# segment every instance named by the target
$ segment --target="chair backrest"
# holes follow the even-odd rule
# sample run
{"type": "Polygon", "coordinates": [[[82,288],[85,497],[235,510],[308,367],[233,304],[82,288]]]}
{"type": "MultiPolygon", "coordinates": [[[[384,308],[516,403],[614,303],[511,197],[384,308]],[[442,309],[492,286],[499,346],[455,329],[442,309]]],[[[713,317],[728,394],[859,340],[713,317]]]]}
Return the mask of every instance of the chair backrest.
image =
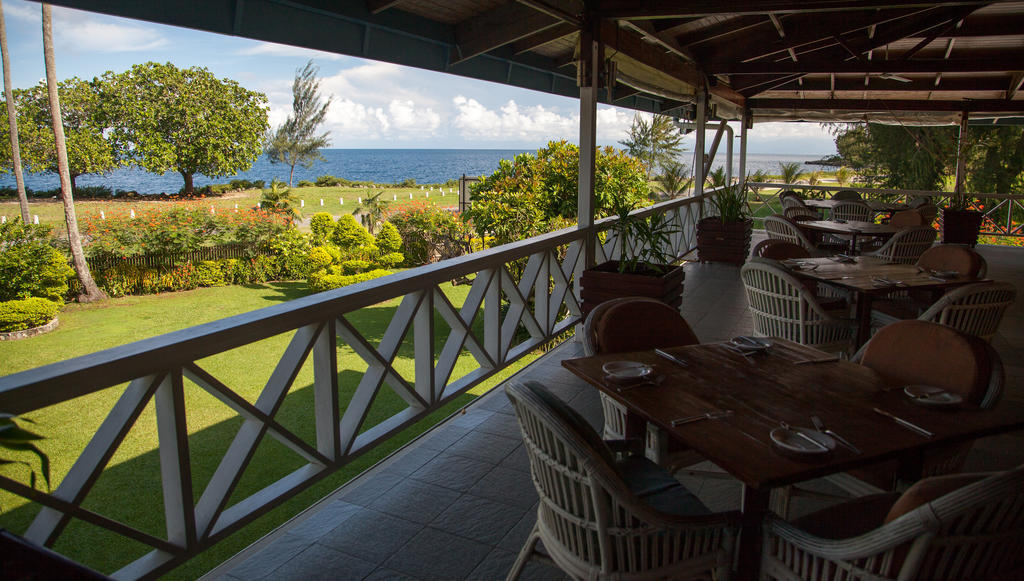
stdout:
{"type": "Polygon", "coordinates": [[[954,328],[966,334],[976,336],[988,342],[995,335],[1007,309],[1014,303],[1017,291],[1013,284],[1001,282],[983,282],[962,286],[946,293],[920,316],[918,320],[934,322],[954,328]]]}
{"type": "Polygon", "coordinates": [[[788,242],[781,240],[769,238],[758,243],[754,248],[752,252],[753,256],[778,260],[806,258],[810,258],[810,252],[804,247],[788,242]]]}
{"type": "Polygon", "coordinates": [[[907,207],[917,209],[927,204],[931,204],[931,198],[924,196],[912,196],[907,202],[907,207]]]}
{"type": "Polygon", "coordinates": [[[599,303],[589,314],[584,324],[584,351],[586,355],[635,351],[694,344],[700,342],[686,321],[677,309],[658,300],[644,297],[624,297],[599,303]]]}
{"type": "Polygon", "coordinates": [[[894,226],[904,227],[913,226],[921,226],[926,224],[920,211],[912,209],[895,212],[892,216],[889,223],[894,226]]]}
{"type": "Polygon", "coordinates": [[[782,216],[775,215],[764,218],[764,227],[769,238],[781,240],[805,247],[810,251],[814,250],[815,246],[801,230],[796,226],[794,222],[782,216]]]}
{"type": "Polygon", "coordinates": [[[893,263],[914,264],[926,250],[932,246],[936,237],[936,231],[929,226],[918,226],[901,230],[897,232],[877,251],[872,254],[893,263]]]}
{"type": "Polygon", "coordinates": [[[777,265],[763,259],[753,259],[742,266],[741,273],[756,333],[760,335],[781,337],[807,345],[844,348],[851,337],[852,327],[828,314],[809,291],[803,283],[777,265]]]}
{"type": "Polygon", "coordinates": [[[938,207],[934,204],[929,203],[917,207],[916,210],[921,214],[924,225],[931,225],[935,220],[938,214],[938,207]]]}
{"type": "Polygon", "coordinates": [[[915,265],[935,271],[955,271],[967,277],[982,277],[981,273],[985,266],[985,260],[980,254],[967,246],[940,244],[928,248],[919,258],[915,265]]]}
{"type": "Polygon", "coordinates": [[[1001,359],[992,347],[980,338],[968,335],[950,327],[922,320],[904,320],[882,327],[864,346],[859,353],[859,362],[898,384],[907,385],[921,384],[934,386],[961,394],[969,403],[990,409],[1000,399],[1005,381],[1005,374],[1001,359]]]}
{"type": "Polygon", "coordinates": [[[832,200],[862,200],[861,194],[853,190],[841,190],[837,192],[832,196],[832,200]]]}
{"type": "Polygon", "coordinates": [[[852,220],[870,222],[873,216],[873,212],[868,205],[860,201],[849,200],[845,200],[835,206],[830,211],[830,220],[844,220],[848,221],[852,220]]]}
{"type": "Polygon", "coordinates": [[[806,206],[803,200],[795,196],[788,196],[781,199],[782,206],[784,210],[790,208],[805,208],[806,206]]]}
{"type": "Polygon", "coordinates": [[[802,200],[803,196],[791,189],[782,191],[778,195],[779,199],[782,200],[788,197],[797,198],[795,199],[802,200]]]}
{"type": "Polygon", "coordinates": [[[540,498],[537,525],[546,550],[558,566],[575,578],[602,578],[619,573],[623,579],[670,578],[681,562],[691,562],[694,569],[708,569],[700,578],[712,578],[711,571],[720,569],[723,562],[731,562],[731,541],[727,539],[734,515],[726,514],[668,518],[652,509],[630,491],[615,468],[611,454],[598,435],[577,412],[535,381],[510,381],[505,389],[515,411],[529,460],[532,479],[540,498]]]}
{"type": "Polygon", "coordinates": [[[820,220],[821,216],[817,210],[803,205],[798,206],[785,207],[783,211],[783,216],[791,220],[805,219],[820,220]]]}

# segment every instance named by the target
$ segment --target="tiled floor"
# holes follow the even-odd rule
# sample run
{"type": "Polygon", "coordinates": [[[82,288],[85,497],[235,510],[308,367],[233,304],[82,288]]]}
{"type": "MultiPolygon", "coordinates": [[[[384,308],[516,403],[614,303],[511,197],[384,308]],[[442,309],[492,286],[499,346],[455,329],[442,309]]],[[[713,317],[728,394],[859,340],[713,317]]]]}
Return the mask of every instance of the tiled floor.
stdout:
{"type": "MultiPolygon", "coordinates": [[[[496,389],[457,415],[210,573],[207,577],[228,580],[296,580],[461,579],[503,579],[534,522],[537,497],[530,480],[528,465],[511,408],[501,389],[496,389]]],[[[752,331],[736,266],[687,264],[683,312],[702,341],[716,341],[752,331]]],[[[533,364],[521,374],[541,381],[599,428],[602,412],[595,392],[560,366],[559,360],[580,355],[578,343],[567,343],[533,364]]],[[[1007,317],[993,343],[1002,356],[1007,369],[1007,398],[1024,399],[1024,307],[1019,300],[1007,317]]],[[[1024,461],[1024,433],[979,440],[969,461],[968,469],[995,469],[1011,467],[1024,461]]],[[[989,260],[991,279],[1007,280],[1024,289],[1024,250],[987,246],[980,250],[989,260]]],[[[715,511],[738,507],[739,484],[728,480],[684,481],[715,511]]],[[[564,576],[554,568],[531,562],[522,579],[560,579],[564,576]]],[[[806,502],[796,512],[814,508],[806,502]]]]}

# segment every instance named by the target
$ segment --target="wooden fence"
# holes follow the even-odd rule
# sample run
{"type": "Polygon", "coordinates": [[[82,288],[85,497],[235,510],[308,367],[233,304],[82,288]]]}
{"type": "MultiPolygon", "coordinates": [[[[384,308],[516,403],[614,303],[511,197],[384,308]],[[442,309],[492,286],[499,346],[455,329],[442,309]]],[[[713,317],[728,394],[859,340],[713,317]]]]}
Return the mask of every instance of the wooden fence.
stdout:
{"type": "Polygon", "coordinates": [[[203,247],[193,251],[178,253],[152,253],[124,258],[113,256],[95,256],[87,259],[90,269],[101,270],[120,265],[127,265],[151,268],[172,268],[190,261],[194,263],[207,260],[212,260],[238,258],[245,258],[260,255],[269,255],[273,253],[252,245],[240,244],[231,244],[211,247],[203,247]]]}

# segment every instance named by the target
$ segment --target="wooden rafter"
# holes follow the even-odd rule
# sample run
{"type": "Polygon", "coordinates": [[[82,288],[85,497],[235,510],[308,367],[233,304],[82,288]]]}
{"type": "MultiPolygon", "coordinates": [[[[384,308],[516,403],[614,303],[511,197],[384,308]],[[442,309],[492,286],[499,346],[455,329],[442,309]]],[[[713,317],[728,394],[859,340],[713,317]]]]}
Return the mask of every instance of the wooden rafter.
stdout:
{"type": "Polygon", "coordinates": [[[1019,69],[1020,63],[1024,61],[1024,54],[1018,52],[998,58],[982,59],[918,59],[906,61],[887,61],[883,60],[838,62],[831,60],[805,58],[796,63],[789,61],[721,64],[710,71],[717,74],[743,75],[760,74],[770,74],[889,73],[912,73],[961,72],[965,73],[982,72],[1001,72],[1019,69]]]}
{"type": "Polygon", "coordinates": [[[515,42],[512,46],[512,50],[514,54],[521,54],[535,49],[547,44],[563,38],[577,32],[578,28],[571,24],[566,23],[562,23],[551,27],[543,31],[530,35],[515,42]]]}
{"type": "Polygon", "coordinates": [[[456,54],[450,59],[453,65],[519,40],[544,31],[559,24],[559,20],[546,13],[538,11],[528,6],[515,2],[509,2],[455,25],[456,54]]]}
{"type": "Polygon", "coordinates": [[[845,1],[837,0],[749,0],[733,2],[722,2],[718,0],[693,0],[686,2],[674,0],[603,0],[598,3],[597,13],[605,18],[638,20],[643,19],[682,18],[704,16],[719,14],[758,14],[783,13],[826,12],[920,6],[975,4],[981,5],[990,3],[985,1],[967,2],[939,2],[924,0],[904,0],[895,2],[880,0],[845,1]]]}
{"type": "Polygon", "coordinates": [[[752,109],[812,111],[925,111],[958,112],[962,111],[975,112],[1016,112],[1024,108],[1022,102],[994,99],[962,101],[953,101],[893,99],[786,99],[759,98],[747,100],[747,105],[752,109]]]}
{"type": "MultiPolygon", "coordinates": [[[[946,78],[942,80],[943,91],[976,92],[1004,91],[1007,86],[1006,77],[998,76],[975,78],[946,78]]],[[[826,77],[803,77],[804,83],[801,89],[807,91],[834,91],[838,92],[863,90],[864,86],[863,78],[837,76],[833,74],[826,77]]],[[[906,92],[922,92],[935,90],[936,86],[933,78],[912,79],[908,82],[901,82],[889,79],[875,78],[870,82],[876,90],[906,92]]],[[[762,91],[773,90],[797,90],[792,79],[769,89],[762,89],[762,91]]]]}
{"type": "Polygon", "coordinates": [[[394,7],[402,2],[402,0],[366,0],[366,7],[368,12],[372,14],[377,14],[394,7]]]}

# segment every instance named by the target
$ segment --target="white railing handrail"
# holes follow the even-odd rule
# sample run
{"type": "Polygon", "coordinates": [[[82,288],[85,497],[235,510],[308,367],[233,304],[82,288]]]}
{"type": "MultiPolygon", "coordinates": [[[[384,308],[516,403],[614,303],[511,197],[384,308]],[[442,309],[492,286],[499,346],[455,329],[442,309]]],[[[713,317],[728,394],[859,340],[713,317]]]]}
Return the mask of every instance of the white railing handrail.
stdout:
{"type": "MultiPolygon", "coordinates": [[[[529,255],[543,248],[563,245],[586,236],[587,230],[571,227],[561,230],[403,271],[384,277],[308,296],[241,314],[5,376],[0,377],[0,410],[16,415],[89,393],[136,378],[159,368],[167,368],[193,361],[301,327],[335,315],[353,311],[434,284],[450,280],[529,255]]],[[[688,197],[669,200],[636,211],[631,215],[644,217],[698,202],[702,198],[688,197]]],[[[606,229],[618,219],[614,216],[598,220],[592,228],[595,233],[606,229]]]]}
{"type": "MultiPolygon", "coordinates": [[[[929,197],[943,197],[956,196],[956,192],[925,190],[899,189],[841,186],[835,184],[823,185],[789,184],[770,182],[747,182],[747,186],[761,188],[770,188],[823,191],[846,190],[869,194],[884,195],[903,195],[929,197]]],[[[1018,194],[978,193],[965,192],[962,197],[1005,199],[1024,199],[1024,195],[1018,194]]]]}

